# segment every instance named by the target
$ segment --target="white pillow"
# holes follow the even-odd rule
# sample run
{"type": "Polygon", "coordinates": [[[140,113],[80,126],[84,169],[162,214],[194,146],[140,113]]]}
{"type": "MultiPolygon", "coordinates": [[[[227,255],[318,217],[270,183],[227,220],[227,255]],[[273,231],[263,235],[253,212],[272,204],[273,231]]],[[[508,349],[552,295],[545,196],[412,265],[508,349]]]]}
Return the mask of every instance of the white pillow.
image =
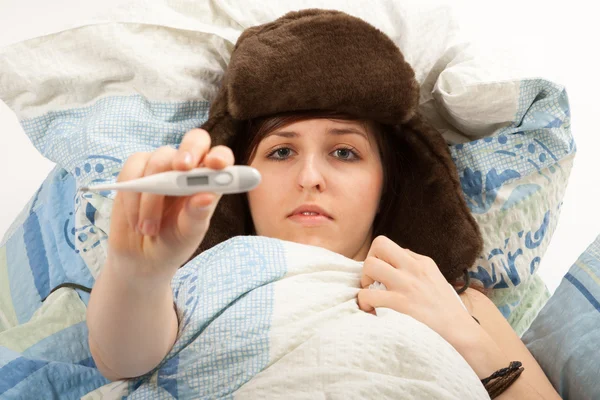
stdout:
{"type": "Polygon", "coordinates": [[[449,1],[390,1],[342,0],[328,1],[320,0],[266,1],[252,0],[241,3],[231,0],[205,2],[171,1],[167,3],[155,0],[142,2],[109,0],[101,6],[77,7],[78,19],[65,19],[56,14],[49,29],[21,35],[21,39],[31,39],[0,50],[0,70],[8,72],[0,76],[1,97],[20,119],[41,115],[47,110],[83,104],[104,95],[131,92],[133,88],[150,99],[212,100],[237,39],[245,28],[271,21],[292,10],[315,7],[337,9],[364,19],[390,36],[399,47],[415,71],[418,82],[424,81],[440,57],[451,47],[460,41],[460,30],[453,15],[453,9],[449,1]],[[168,45],[169,53],[158,65],[147,66],[147,60],[156,61],[152,52],[164,50],[168,45]],[[39,71],[36,63],[30,63],[31,58],[40,63],[52,60],[45,71],[39,71]],[[32,87],[36,88],[37,98],[21,95],[32,87]],[[122,24],[89,29],[89,25],[99,25],[118,21],[122,24]],[[62,33],[61,40],[51,45],[52,33],[62,33]],[[97,29],[101,30],[104,37],[98,37],[97,29]],[[115,82],[105,85],[105,78],[115,82]],[[26,51],[29,57],[18,56],[26,51]],[[142,30],[146,35],[134,35],[142,30]],[[97,74],[99,68],[106,73],[97,74]],[[47,98],[57,93],[57,98],[47,98]],[[171,28],[161,31],[158,27],[171,28]]]}

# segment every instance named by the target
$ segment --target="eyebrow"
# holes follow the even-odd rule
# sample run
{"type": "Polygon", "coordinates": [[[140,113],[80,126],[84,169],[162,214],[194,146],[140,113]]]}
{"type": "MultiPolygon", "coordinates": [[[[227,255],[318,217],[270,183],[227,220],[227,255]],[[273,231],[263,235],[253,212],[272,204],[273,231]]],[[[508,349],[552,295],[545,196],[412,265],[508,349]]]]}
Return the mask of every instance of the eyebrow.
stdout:
{"type": "MultiPolygon", "coordinates": [[[[369,142],[367,135],[365,133],[358,129],[350,127],[346,127],[342,128],[331,128],[327,130],[327,133],[337,135],[357,134],[361,136],[369,142]]],[[[278,132],[274,132],[267,135],[265,139],[271,136],[279,136],[287,138],[295,138],[299,136],[298,132],[292,131],[280,131],[278,132]]]]}

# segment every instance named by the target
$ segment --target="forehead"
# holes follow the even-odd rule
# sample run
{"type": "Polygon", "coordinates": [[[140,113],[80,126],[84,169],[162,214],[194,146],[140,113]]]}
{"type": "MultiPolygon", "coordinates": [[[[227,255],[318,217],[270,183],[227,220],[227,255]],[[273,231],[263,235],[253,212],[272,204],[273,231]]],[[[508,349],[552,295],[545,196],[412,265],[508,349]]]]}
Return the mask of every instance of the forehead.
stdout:
{"type": "Polygon", "coordinates": [[[296,138],[313,135],[320,137],[325,135],[332,136],[339,136],[343,135],[354,136],[370,142],[372,134],[371,130],[368,124],[362,121],[344,120],[334,119],[317,118],[308,120],[298,121],[278,128],[266,135],[264,139],[272,136],[290,138],[296,138]]]}

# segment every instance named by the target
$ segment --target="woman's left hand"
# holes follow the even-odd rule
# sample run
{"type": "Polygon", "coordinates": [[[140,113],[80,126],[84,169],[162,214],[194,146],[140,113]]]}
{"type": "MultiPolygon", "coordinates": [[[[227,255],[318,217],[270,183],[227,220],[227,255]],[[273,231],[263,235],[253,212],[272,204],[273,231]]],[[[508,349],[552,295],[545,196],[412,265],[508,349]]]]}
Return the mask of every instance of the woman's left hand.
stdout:
{"type": "Polygon", "coordinates": [[[433,260],[426,256],[415,253],[401,247],[385,236],[378,236],[373,241],[364,263],[361,278],[361,285],[363,289],[358,292],[358,304],[360,309],[367,312],[374,313],[374,308],[381,307],[393,309],[401,313],[409,315],[428,326],[450,343],[471,324],[477,324],[463,306],[454,289],[446,280],[433,260]],[[368,288],[375,280],[384,284],[388,290],[376,290],[368,288]]]}

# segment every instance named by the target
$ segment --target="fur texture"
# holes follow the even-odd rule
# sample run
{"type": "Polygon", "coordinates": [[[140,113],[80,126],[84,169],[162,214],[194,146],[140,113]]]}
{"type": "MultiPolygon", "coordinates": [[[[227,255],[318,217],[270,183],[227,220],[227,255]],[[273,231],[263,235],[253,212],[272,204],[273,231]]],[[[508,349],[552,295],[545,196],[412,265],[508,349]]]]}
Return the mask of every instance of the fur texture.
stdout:
{"type": "MultiPolygon", "coordinates": [[[[478,226],[467,207],[458,178],[458,174],[443,137],[423,119],[418,111],[419,87],[413,70],[397,47],[388,36],[364,21],[339,11],[308,9],[289,13],[272,22],[249,28],[242,33],[236,44],[219,92],[210,109],[208,120],[201,127],[210,133],[213,145],[224,145],[236,149],[236,139],[245,134],[243,129],[246,120],[288,111],[323,109],[345,112],[393,126],[393,137],[388,140],[399,156],[394,212],[383,233],[401,246],[432,258],[449,281],[460,278],[465,269],[471,267],[482,248],[482,239],[478,226]]],[[[204,241],[193,256],[233,236],[252,234],[249,212],[243,195],[228,195],[221,198],[204,241]]]]}

